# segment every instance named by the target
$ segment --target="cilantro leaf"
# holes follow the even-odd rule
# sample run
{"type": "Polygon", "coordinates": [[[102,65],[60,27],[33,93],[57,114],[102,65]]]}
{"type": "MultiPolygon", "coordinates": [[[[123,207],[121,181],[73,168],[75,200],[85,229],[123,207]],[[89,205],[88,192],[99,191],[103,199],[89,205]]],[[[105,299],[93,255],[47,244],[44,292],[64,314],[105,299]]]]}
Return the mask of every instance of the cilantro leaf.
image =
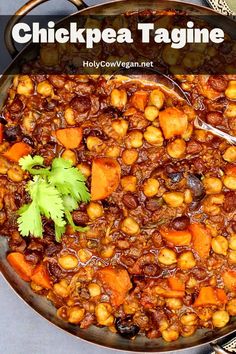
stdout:
{"type": "Polygon", "coordinates": [[[19,232],[20,232],[22,236],[28,236],[31,234],[36,237],[38,237],[42,238],[43,234],[43,230],[41,217],[39,208],[36,202],[35,201],[30,204],[26,205],[24,205],[21,209],[20,207],[19,213],[20,215],[17,221],[18,223],[19,232]]]}
{"type": "Polygon", "coordinates": [[[60,192],[61,194],[66,195],[71,195],[76,201],[81,202],[89,202],[90,198],[90,195],[87,188],[85,184],[85,178],[81,172],[76,168],[72,167],[72,162],[59,158],[53,160],[51,172],[48,178],[50,183],[54,185],[60,192]]]}
{"type": "Polygon", "coordinates": [[[39,177],[34,177],[33,181],[29,182],[29,193],[32,199],[32,200],[36,200],[41,213],[49,219],[51,218],[58,226],[65,226],[65,221],[63,220],[64,214],[64,210],[63,201],[59,193],[55,187],[49,184],[43,179],[39,177]]]}
{"type": "Polygon", "coordinates": [[[78,202],[88,202],[91,198],[85,183],[85,178],[77,168],[72,167],[72,163],[61,158],[55,158],[52,163],[52,167],[45,167],[43,158],[37,155],[33,157],[29,155],[19,160],[19,163],[22,168],[30,173],[34,177],[26,184],[26,189],[32,201],[28,204],[23,206],[18,212],[19,216],[17,221],[19,230],[22,236],[27,236],[31,235],[42,238],[43,234],[42,216],[52,220],[55,226],[55,237],[57,242],[61,242],[61,237],[65,232],[67,223],[71,225],[75,231],[86,231],[88,228],[79,227],[74,224],[71,211],[78,209],[78,202]]]}
{"type": "Polygon", "coordinates": [[[66,227],[64,226],[58,226],[56,223],[55,226],[55,238],[57,242],[61,242],[61,238],[64,233],[65,233],[66,227]]]}

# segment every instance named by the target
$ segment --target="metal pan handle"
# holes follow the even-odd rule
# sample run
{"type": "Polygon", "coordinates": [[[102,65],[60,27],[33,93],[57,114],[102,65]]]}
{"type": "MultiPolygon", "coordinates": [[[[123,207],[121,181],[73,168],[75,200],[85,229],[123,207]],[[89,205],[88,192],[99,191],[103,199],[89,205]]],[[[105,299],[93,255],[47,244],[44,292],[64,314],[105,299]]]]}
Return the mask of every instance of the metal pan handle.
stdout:
{"type": "MultiPolygon", "coordinates": [[[[18,50],[16,49],[15,44],[12,37],[12,29],[15,24],[32,10],[39,5],[48,1],[50,0],[30,0],[17,11],[10,19],[7,24],[6,29],[5,27],[4,38],[5,44],[8,51],[12,58],[13,58],[18,54],[18,50]]],[[[76,6],[78,10],[80,10],[87,7],[83,0],[66,0],[69,1],[76,6]]]]}
{"type": "Polygon", "coordinates": [[[216,342],[211,342],[213,343],[210,343],[212,348],[216,354],[231,354],[233,353],[225,349],[216,342]]]}

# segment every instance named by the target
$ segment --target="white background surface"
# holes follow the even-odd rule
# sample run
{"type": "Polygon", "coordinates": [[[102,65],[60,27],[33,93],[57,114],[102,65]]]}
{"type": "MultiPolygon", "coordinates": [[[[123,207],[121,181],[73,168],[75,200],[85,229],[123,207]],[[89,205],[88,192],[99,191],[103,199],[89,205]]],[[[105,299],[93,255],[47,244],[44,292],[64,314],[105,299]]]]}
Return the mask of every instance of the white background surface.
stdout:
{"type": "MultiPolygon", "coordinates": [[[[102,354],[122,353],[117,351],[103,348],[87,343],[72,336],[55,327],[38,315],[15,294],[0,275],[0,354],[78,354],[82,353],[87,354],[102,354]]],[[[34,10],[33,14],[68,14],[74,11],[74,6],[64,0],[52,0],[42,5],[36,10],[34,10]]],[[[13,14],[19,7],[25,3],[25,0],[0,0],[0,14],[13,14]]],[[[188,350],[180,353],[203,354],[203,348],[196,350],[188,350]]],[[[106,1],[88,0],[85,2],[90,5],[106,1]]],[[[204,0],[188,0],[194,3],[200,4],[204,4],[204,0]]],[[[204,349],[211,349],[208,346],[204,349]]],[[[4,50],[1,47],[1,52],[4,50]]]]}

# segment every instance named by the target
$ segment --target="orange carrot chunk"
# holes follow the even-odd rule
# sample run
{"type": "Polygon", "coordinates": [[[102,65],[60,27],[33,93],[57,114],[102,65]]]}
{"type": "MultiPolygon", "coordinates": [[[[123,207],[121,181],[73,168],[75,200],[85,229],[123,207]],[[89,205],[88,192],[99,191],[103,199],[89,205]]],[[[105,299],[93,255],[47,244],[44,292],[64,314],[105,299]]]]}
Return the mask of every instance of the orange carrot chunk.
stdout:
{"type": "Polygon", "coordinates": [[[177,277],[176,276],[172,276],[168,278],[168,284],[171,290],[178,291],[185,291],[185,285],[183,281],[177,277]]]}
{"type": "Polygon", "coordinates": [[[207,287],[203,287],[201,288],[198,296],[195,301],[193,305],[194,306],[198,307],[199,306],[206,306],[215,305],[217,306],[223,303],[227,302],[227,297],[223,289],[214,288],[209,286],[207,287]]]}
{"type": "Polygon", "coordinates": [[[138,91],[134,93],[131,100],[134,107],[141,111],[144,111],[147,104],[148,97],[148,93],[145,91],[138,91]]]}
{"type": "Polygon", "coordinates": [[[228,270],[222,274],[223,281],[226,288],[231,291],[236,291],[236,271],[230,270],[228,270]]]}
{"type": "Polygon", "coordinates": [[[77,148],[80,144],[82,140],[82,136],[83,132],[82,133],[82,128],[78,127],[70,128],[60,129],[55,132],[57,140],[67,149],[72,149],[77,148]]]}
{"type": "Polygon", "coordinates": [[[14,253],[10,253],[7,257],[7,260],[12,267],[19,276],[24,280],[28,282],[31,280],[31,277],[33,273],[34,267],[33,265],[26,261],[24,255],[18,252],[12,252],[14,253]]]}
{"type": "Polygon", "coordinates": [[[91,197],[92,201],[104,199],[110,195],[116,190],[118,186],[120,181],[121,169],[119,163],[115,160],[111,158],[97,158],[93,160],[92,167],[91,193],[91,197]]]}
{"type": "Polygon", "coordinates": [[[209,255],[210,250],[211,246],[211,240],[212,238],[209,230],[202,224],[198,223],[194,223],[189,226],[189,231],[191,232],[192,236],[192,241],[193,249],[198,253],[199,257],[204,259],[208,257],[209,255]]]}
{"type": "Polygon", "coordinates": [[[49,275],[47,271],[47,270],[43,264],[39,264],[34,270],[32,276],[31,275],[31,280],[36,284],[46,289],[48,289],[52,288],[49,275]]]}
{"type": "Polygon", "coordinates": [[[227,176],[232,176],[232,177],[236,176],[236,166],[234,165],[229,165],[228,167],[227,165],[225,172],[227,176]]]}
{"type": "Polygon", "coordinates": [[[185,246],[190,245],[192,236],[190,232],[186,230],[182,231],[169,230],[163,227],[163,228],[160,229],[161,236],[168,242],[171,243],[176,246],[185,246]]]}
{"type": "Polygon", "coordinates": [[[15,162],[18,162],[20,158],[27,155],[31,153],[32,149],[29,145],[23,142],[18,142],[11,146],[3,155],[8,159],[15,162]]]}
{"type": "Polygon", "coordinates": [[[115,269],[111,267],[106,267],[97,271],[97,276],[101,281],[105,289],[110,295],[112,305],[117,306],[121,305],[124,301],[128,291],[132,288],[132,284],[130,280],[128,272],[124,269],[115,269]]]}
{"type": "Polygon", "coordinates": [[[188,124],[188,119],[186,114],[182,111],[178,109],[173,107],[169,107],[159,113],[159,118],[160,126],[163,132],[165,139],[169,139],[175,136],[181,135],[186,131],[188,124]]]}

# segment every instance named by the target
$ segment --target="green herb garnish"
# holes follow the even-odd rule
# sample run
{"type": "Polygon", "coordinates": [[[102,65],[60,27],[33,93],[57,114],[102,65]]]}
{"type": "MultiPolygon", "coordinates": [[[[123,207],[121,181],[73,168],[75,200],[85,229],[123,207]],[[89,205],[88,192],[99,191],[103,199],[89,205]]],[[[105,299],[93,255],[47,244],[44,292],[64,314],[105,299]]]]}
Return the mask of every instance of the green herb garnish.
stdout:
{"type": "Polygon", "coordinates": [[[55,158],[52,163],[51,167],[45,167],[43,158],[37,155],[33,157],[29,155],[20,159],[19,163],[23,170],[27,171],[34,177],[26,184],[26,189],[31,199],[31,203],[22,206],[19,210],[18,225],[19,231],[22,236],[27,236],[32,235],[39,238],[43,238],[43,229],[42,216],[52,220],[55,226],[56,242],[61,242],[61,236],[65,233],[66,224],[70,224],[75,231],[86,231],[88,228],[79,227],[74,224],[71,212],[77,209],[80,202],[90,202],[90,195],[85,183],[85,178],[81,172],[76,168],[72,167],[72,163],[62,158],[55,158]]]}

